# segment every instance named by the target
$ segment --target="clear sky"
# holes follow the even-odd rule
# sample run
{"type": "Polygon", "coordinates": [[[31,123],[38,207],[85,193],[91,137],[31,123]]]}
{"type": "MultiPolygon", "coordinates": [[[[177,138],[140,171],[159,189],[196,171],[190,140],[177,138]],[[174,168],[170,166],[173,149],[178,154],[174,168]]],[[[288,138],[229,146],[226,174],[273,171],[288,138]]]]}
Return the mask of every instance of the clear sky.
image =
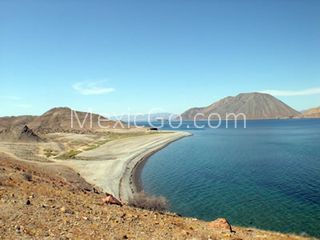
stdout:
{"type": "Polygon", "coordinates": [[[55,106],[67,106],[80,110],[91,110],[104,114],[121,114],[125,112],[145,112],[152,111],[180,113],[192,106],[206,106],[223,97],[243,92],[268,91],[298,110],[320,105],[320,0],[255,0],[249,1],[243,0],[162,0],[128,1],[60,0],[45,1],[11,0],[0,0],[0,115],[33,114],[40,114],[55,106]]]}

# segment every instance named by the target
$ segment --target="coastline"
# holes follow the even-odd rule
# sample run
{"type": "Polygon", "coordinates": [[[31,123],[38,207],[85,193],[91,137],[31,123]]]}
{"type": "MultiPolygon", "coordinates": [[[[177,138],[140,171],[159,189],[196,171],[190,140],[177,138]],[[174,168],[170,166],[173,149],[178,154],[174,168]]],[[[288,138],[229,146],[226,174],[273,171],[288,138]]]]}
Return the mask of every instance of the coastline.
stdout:
{"type": "Polygon", "coordinates": [[[185,137],[193,135],[187,132],[180,132],[184,134],[180,136],[167,142],[162,144],[151,151],[144,154],[138,161],[134,161],[134,167],[130,168],[129,172],[124,175],[120,182],[120,190],[130,189],[131,191],[131,195],[138,192],[143,191],[143,186],[141,176],[142,171],[144,166],[148,160],[152,155],[166,147],[172,143],[179,140],[185,137]],[[128,184],[129,182],[129,186],[125,186],[128,184]]]}
{"type": "MultiPolygon", "coordinates": [[[[138,192],[143,191],[143,185],[141,177],[141,174],[143,170],[144,166],[147,162],[150,157],[154,154],[158,152],[172,143],[179,140],[184,137],[182,137],[181,138],[174,140],[168,143],[160,148],[156,149],[150,153],[145,155],[135,166],[132,170],[131,179],[130,183],[131,183],[133,190],[133,192],[138,192]]],[[[185,136],[185,137],[190,136],[193,134],[189,134],[185,136]]]]}
{"type": "Polygon", "coordinates": [[[79,173],[86,181],[95,186],[123,201],[126,202],[132,197],[135,192],[141,190],[140,175],[143,166],[146,161],[151,155],[165,147],[171,143],[192,134],[186,132],[160,131],[158,133],[116,140],[111,141],[95,149],[83,152],[77,155],[77,159],[71,159],[67,161],[59,161],[59,163],[70,167],[79,173]]]}
{"type": "Polygon", "coordinates": [[[126,169],[121,178],[119,184],[119,199],[127,201],[135,193],[143,190],[141,178],[141,173],[144,166],[148,159],[155,153],[159,151],[174,142],[180,139],[192,135],[187,132],[162,132],[168,134],[175,134],[169,138],[164,140],[153,146],[153,147],[142,152],[137,156],[131,159],[131,160],[127,165],[126,169]]]}

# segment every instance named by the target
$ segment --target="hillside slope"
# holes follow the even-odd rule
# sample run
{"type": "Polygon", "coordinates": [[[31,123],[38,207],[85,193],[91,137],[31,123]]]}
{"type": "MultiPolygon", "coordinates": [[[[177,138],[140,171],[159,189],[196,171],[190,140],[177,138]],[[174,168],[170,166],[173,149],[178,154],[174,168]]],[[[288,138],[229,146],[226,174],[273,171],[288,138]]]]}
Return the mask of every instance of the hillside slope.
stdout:
{"type": "Polygon", "coordinates": [[[309,109],[303,112],[303,117],[306,118],[320,118],[320,107],[315,108],[309,109]]]}
{"type": "Polygon", "coordinates": [[[115,121],[109,120],[101,115],[86,113],[88,112],[75,111],[69,108],[64,107],[62,108],[54,108],[48,111],[42,115],[36,118],[32,121],[28,123],[28,126],[38,132],[46,133],[51,132],[73,132],[78,131],[83,132],[94,131],[98,131],[103,130],[104,127],[112,128],[113,125],[115,125],[115,121]],[[100,122],[102,127],[99,126],[99,120],[100,122]]]}
{"type": "Polygon", "coordinates": [[[198,113],[197,119],[207,119],[211,113],[219,114],[222,119],[225,119],[227,114],[233,113],[238,114],[242,113],[245,114],[247,119],[268,119],[287,118],[296,117],[300,115],[300,113],[274,97],[268,94],[258,93],[243,93],[233,97],[227,97],[206,107],[196,108],[192,108],[186,111],[181,115],[182,119],[187,120],[192,120],[198,113]]]}
{"type": "Polygon", "coordinates": [[[0,130],[6,129],[9,128],[18,126],[22,126],[26,125],[32,121],[37,117],[35,116],[26,115],[24,116],[18,116],[4,117],[0,117],[0,130]]]}
{"type": "Polygon", "coordinates": [[[38,136],[38,135],[34,133],[32,129],[30,129],[27,125],[23,126],[17,125],[19,126],[14,126],[1,130],[0,131],[0,141],[4,141],[23,142],[38,142],[43,140],[38,136]]]}
{"type": "Polygon", "coordinates": [[[0,130],[7,129],[7,130],[14,127],[27,125],[30,128],[35,132],[40,134],[44,133],[63,132],[73,132],[82,133],[103,131],[114,127],[117,128],[121,128],[124,124],[116,121],[110,120],[98,114],[76,111],[66,107],[61,107],[57,108],[54,108],[46,112],[40,116],[28,116],[6,117],[0,117],[0,130]]]}

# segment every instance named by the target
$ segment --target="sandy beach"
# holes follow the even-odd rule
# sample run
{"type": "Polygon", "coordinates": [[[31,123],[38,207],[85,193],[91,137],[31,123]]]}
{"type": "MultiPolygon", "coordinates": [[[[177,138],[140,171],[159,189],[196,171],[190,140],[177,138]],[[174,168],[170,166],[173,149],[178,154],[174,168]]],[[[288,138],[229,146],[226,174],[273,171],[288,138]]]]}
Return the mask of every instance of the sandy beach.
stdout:
{"type": "Polygon", "coordinates": [[[76,156],[78,159],[59,162],[72,168],[79,172],[83,178],[90,183],[100,188],[104,191],[112,194],[123,201],[127,201],[137,189],[136,185],[140,176],[135,176],[140,173],[139,168],[139,164],[147,159],[150,155],[171,143],[179,139],[191,135],[186,132],[162,132],[158,133],[134,137],[130,137],[111,141],[95,149],[84,152],[76,156]]]}

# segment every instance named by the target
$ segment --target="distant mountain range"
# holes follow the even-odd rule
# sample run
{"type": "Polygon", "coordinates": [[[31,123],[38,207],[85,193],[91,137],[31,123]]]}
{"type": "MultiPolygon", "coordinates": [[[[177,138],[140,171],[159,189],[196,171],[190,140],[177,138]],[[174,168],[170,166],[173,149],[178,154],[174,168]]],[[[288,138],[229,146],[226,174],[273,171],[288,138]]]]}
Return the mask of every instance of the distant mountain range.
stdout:
{"type": "Polygon", "coordinates": [[[135,121],[139,122],[148,121],[155,121],[168,120],[171,118],[172,121],[178,117],[178,114],[168,113],[151,113],[149,114],[130,114],[129,116],[125,114],[120,116],[114,116],[110,117],[110,119],[115,120],[120,120],[126,122],[131,122],[135,121]]]}
{"type": "MultiPolygon", "coordinates": [[[[198,115],[197,119],[207,119],[211,113],[220,114],[221,119],[225,119],[227,114],[233,113],[235,114],[239,114],[243,113],[246,117],[246,119],[279,119],[288,118],[301,117],[301,113],[295,110],[284,103],[278,99],[268,94],[260,93],[242,93],[234,97],[229,96],[218,101],[206,107],[202,107],[192,108],[186,111],[181,115],[182,119],[187,120],[195,119],[193,118],[198,115]]],[[[212,114],[211,119],[215,118],[212,114]]]]}
{"type": "MultiPolygon", "coordinates": [[[[29,139],[33,141],[39,141],[42,139],[38,135],[49,133],[62,132],[88,133],[93,132],[100,132],[106,130],[99,125],[99,120],[103,127],[116,128],[128,127],[122,122],[130,120],[125,116],[119,119],[119,117],[114,117],[111,119],[106,118],[98,114],[91,115],[86,112],[76,111],[66,107],[61,107],[52,109],[39,116],[31,116],[31,115],[7,117],[0,117],[0,139],[19,139],[24,140],[29,139]],[[71,125],[72,111],[73,113],[73,126],[71,125]],[[81,128],[79,124],[84,124],[81,128]],[[87,117],[87,121],[83,120],[87,117]]],[[[295,110],[276,98],[268,94],[258,93],[243,93],[233,97],[226,97],[206,107],[192,108],[184,112],[181,116],[183,120],[193,120],[198,113],[197,119],[204,119],[208,118],[210,114],[219,114],[225,120],[227,114],[245,114],[247,119],[276,119],[299,118],[320,118],[320,107],[307,110],[301,113],[295,110]]],[[[137,121],[146,121],[150,118],[151,121],[155,121],[168,120],[171,116],[171,120],[177,119],[178,115],[169,113],[157,113],[153,114],[134,115],[130,116],[131,121],[135,116],[137,121]]]]}
{"type": "Polygon", "coordinates": [[[301,113],[303,113],[303,117],[306,118],[320,118],[320,107],[316,107],[318,108],[314,108],[306,110],[301,113]]]}

